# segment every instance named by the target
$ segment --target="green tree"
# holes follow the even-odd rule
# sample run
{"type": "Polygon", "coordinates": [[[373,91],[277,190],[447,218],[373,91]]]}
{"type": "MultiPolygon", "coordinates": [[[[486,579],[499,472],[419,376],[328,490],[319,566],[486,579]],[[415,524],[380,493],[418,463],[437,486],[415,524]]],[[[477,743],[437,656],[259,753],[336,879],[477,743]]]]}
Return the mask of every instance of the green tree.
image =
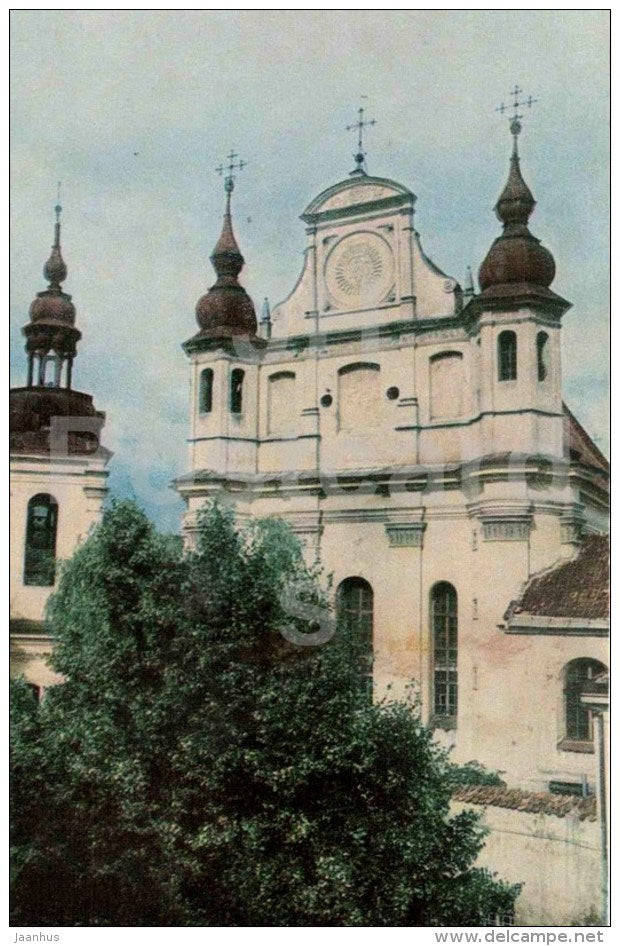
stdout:
{"type": "Polygon", "coordinates": [[[55,639],[54,666],[67,678],[37,706],[24,683],[13,686],[13,909],[15,922],[57,925],[468,925],[511,909],[517,891],[473,866],[484,835],[473,812],[450,816],[450,765],[416,715],[414,702],[370,703],[354,643],[341,631],[319,646],[303,646],[326,630],[326,598],[316,571],[306,566],[295,538],[278,520],[253,521],[236,531],[231,513],[214,503],[199,518],[196,551],[183,556],[176,542],[159,535],[135,506],[121,502],[107,512],[101,525],[65,567],[49,613],[55,639]]]}

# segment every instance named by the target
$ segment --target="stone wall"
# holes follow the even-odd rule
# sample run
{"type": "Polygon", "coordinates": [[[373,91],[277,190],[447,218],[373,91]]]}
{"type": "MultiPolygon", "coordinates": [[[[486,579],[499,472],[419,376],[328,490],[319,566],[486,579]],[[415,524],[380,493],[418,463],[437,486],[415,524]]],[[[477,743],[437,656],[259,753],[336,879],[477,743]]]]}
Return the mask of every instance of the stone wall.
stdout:
{"type": "Polygon", "coordinates": [[[452,809],[455,813],[469,807],[482,814],[483,822],[489,832],[478,863],[496,873],[500,879],[524,885],[516,903],[515,926],[580,925],[584,919],[602,915],[602,869],[600,831],[594,798],[585,799],[488,787],[461,788],[453,797],[452,809]]]}

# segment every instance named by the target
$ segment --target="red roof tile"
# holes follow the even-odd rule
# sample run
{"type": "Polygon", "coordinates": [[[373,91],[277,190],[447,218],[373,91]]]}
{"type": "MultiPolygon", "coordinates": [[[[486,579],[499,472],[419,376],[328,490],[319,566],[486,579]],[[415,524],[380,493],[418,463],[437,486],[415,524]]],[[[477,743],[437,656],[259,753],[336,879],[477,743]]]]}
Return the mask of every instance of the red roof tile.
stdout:
{"type": "Polygon", "coordinates": [[[565,404],[563,404],[564,416],[564,446],[566,456],[609,474],[610,465],[608,460],[596,445],[580,423],[565,404]]]}
{"type": "Polygon", "coordinates": [[[454,800],[473,804],[505,808],[528,813],[539,813],[563,817],[569,814],[577,814],[580,820],[596,820],[596,800],[593,795],[583,798],[570,795],[563,795],[544,792],[529,792],[519,789],[510,789],[503,786],[484,786],[476,785],[459,787],[451,796],[454,800]]]}
{"type": "Polygon", "coordinates": [[[584,541],[576,559],[560,563],[550,570],[532,578],[519,599],[510,605],[509,615],[524,612],[542,616],[594,619],[607,618],[609,613],[609,537],[605,535],[589,535],[584,541]]]}

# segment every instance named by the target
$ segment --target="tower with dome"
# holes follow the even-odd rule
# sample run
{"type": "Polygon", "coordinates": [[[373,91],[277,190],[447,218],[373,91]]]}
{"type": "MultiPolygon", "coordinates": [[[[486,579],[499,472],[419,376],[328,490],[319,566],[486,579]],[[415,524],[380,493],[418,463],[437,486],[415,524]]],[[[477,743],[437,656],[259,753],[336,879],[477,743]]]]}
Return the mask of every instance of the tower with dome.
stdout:
{"type": "Polygon", "coordinates": [[[100,517],[107,488],[107,465],[111,455],[100,441],[106,415],[95,407],[92,395],[73,387],[73,366],[81,333],[76,327],[76,311],[71,296],[62,289],[68,271],[61,252],[61,207],[57,205],[53,248],[43,270],[49,287],[37,294],[30,307],[29,320],[22,330],[26,340],[27,384],[10,390],[10,480],[12,531],[10,566],[11,673],[22,673],[37,689],[57,680],[44,660],[51,646],[45,623],[45,605],[57,582],[60,560],[69,558],[100,517]]]}

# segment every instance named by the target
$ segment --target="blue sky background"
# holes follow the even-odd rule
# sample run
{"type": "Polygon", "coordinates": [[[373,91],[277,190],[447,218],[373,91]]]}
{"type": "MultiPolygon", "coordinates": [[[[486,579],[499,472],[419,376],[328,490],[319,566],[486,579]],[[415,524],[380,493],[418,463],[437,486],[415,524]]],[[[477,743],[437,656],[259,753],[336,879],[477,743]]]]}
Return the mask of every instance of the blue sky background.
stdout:
{"type": "Polygon", "coordinates": [[[96,405],[108,413],[105,442],[114,452],[110,485],[116,494],[135,496],[163,528],[177,529],[181,507],[168,483],[187,468],[188,372],[180,344],[195,331],[194,304],[214,279],[208,258],[219,232],[223,202],[222,185],[214,170],[232,146],[249,162],[234,193],[235,230],[247,263],[241,278],[258,308],[266,294],[274,305],[291,290],[301,266],[306,234],[298,216],[312,197],[350,172],[354,139],[343,128],[355,119],[360,97],[377,124],[367,133],[368,172],[397,179],[418,194],[416,222],[425,250],[442,269],[462,281],[468,263],[475,272],[500,228],[491,210],[506,178],[511,143],[506,121],[494,111],[516,82],[540,101],[525,117],[521,143],[522,171],[538,202],[530,228],[554,254],[558,271],[553,288],[574,304],[564,320],[563,361],[565,399],[605,453],[608,449],[609,313],[609,86],[608,13],[604,11],[249,11],[13,11],[12,15],[12,143],[11,362],[14,385],[25,381],[22,327],[34,294],[46,287],[41,273],[52,240],[56,182],[63,180],[63,252],[70,271],[65,287],[73,296],[83,337],[74,371],[75,387],[95,393],[96,405]]]}

